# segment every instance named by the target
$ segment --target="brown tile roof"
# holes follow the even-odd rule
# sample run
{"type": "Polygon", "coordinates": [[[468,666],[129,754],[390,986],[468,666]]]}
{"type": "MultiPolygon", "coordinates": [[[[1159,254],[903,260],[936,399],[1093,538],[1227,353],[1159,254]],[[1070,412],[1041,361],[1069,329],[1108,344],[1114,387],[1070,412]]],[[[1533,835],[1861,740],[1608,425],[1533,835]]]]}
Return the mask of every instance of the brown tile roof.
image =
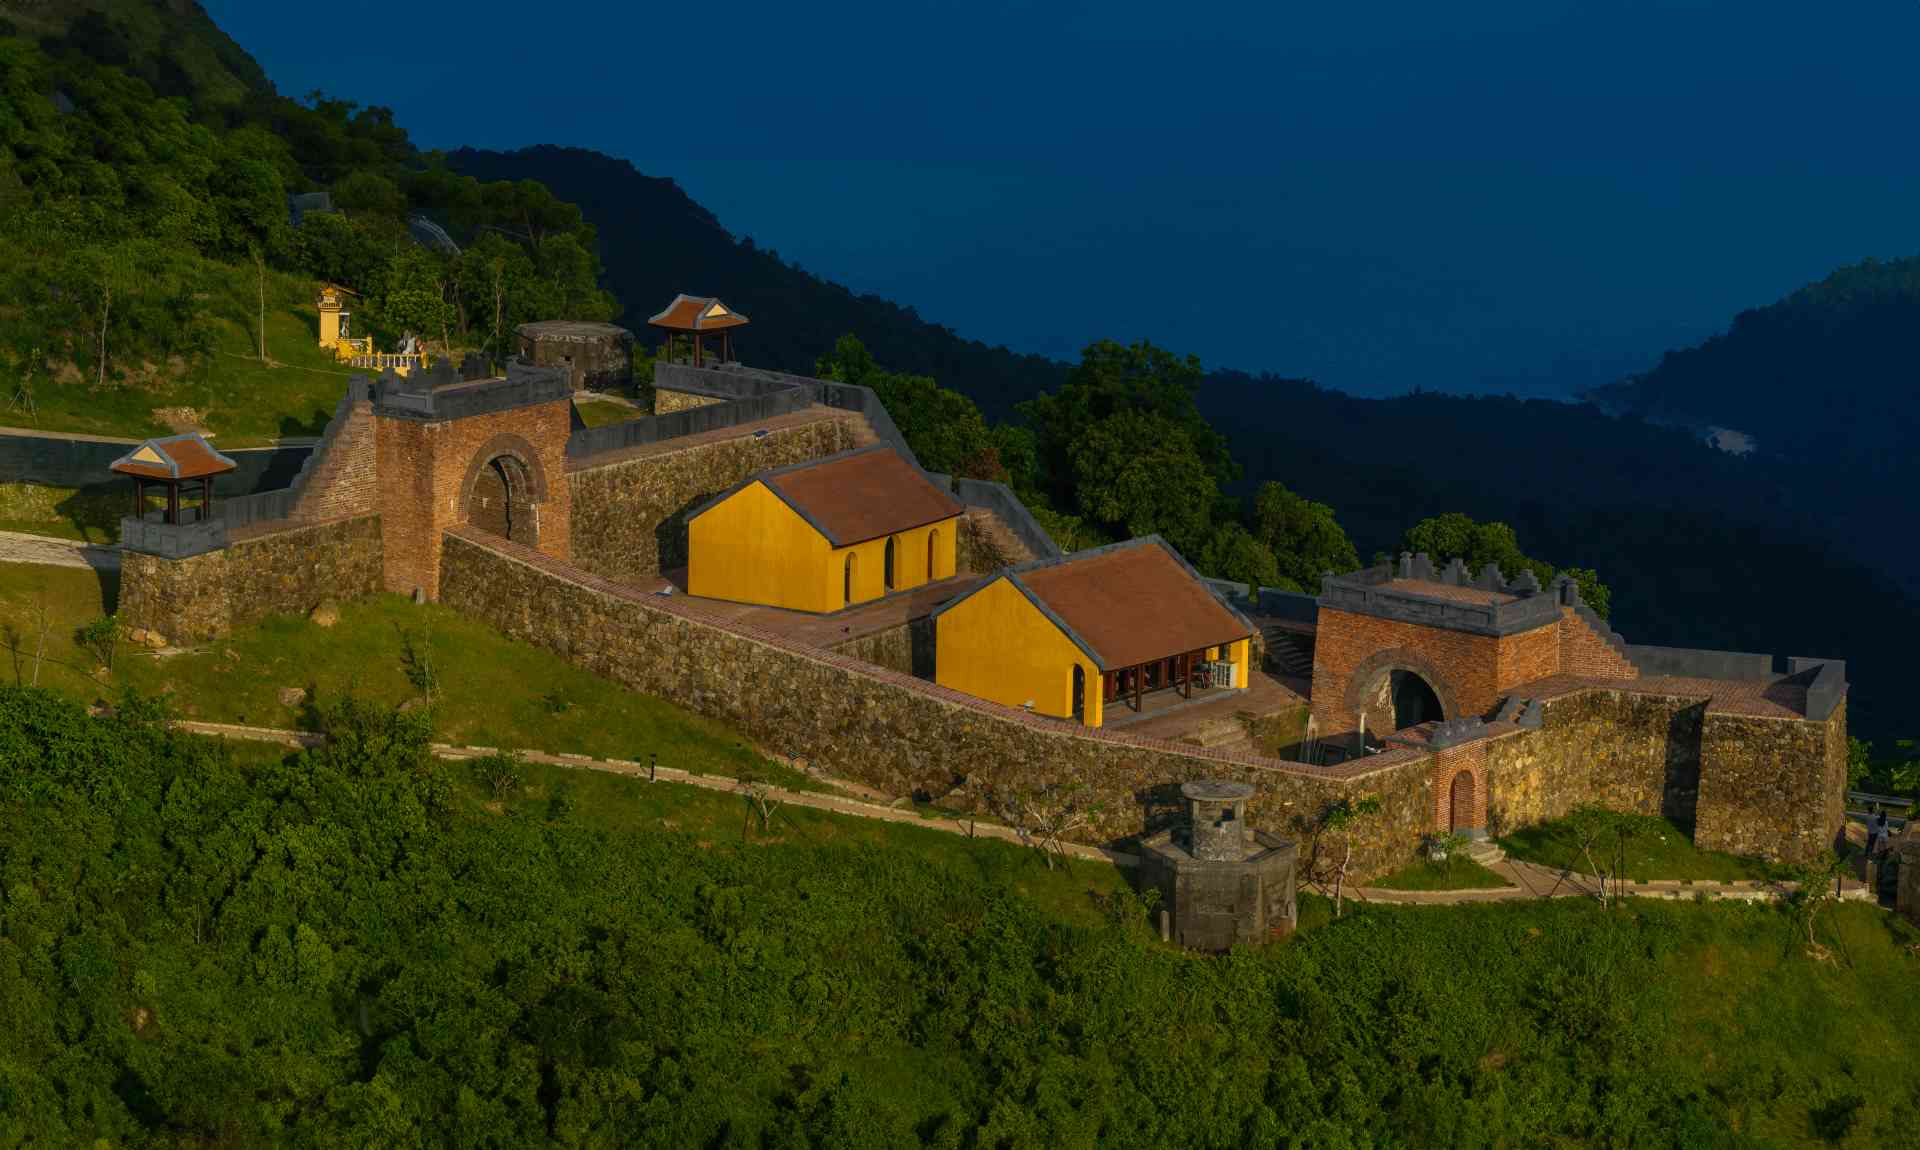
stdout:
{"type": "Polygon", "coordinates": [[[148,440],[110,465],[110,469],[121,474],[164,480],[181,480],[219,474],[236,469],[237,463],[213,449],[198,433],[185,434],[148,440]]]}
{"type": "Polygon", "coordinates": [[[1252,625],[1219,601],[1178,554],[1155,535],[1010,570],[1006,575],[1070,631],[1104,671],[1122,668],[1250,637],[1252,625]]]}
{"type": "Polygon", "coordinates": [[[1499,605],[1517,601],[1515,596],[1480,588],[1409,579],[1396,578],[1380,585],[1382,589],[1439,599],[1482,605],[1499,605]]]}
{"type": "Polygon", "coordinates": [[[650,325],[682,331],[714,331],[746,325],[749,321],[747,317],[730,309],[715,297],[694,297],[682,294],[660,312],[648,319],[650,325]]]}
{"type": "Polygon", "coordinates": [[[876,446],[759,474],[755,477],[802,515],[836,547],[848,546],[961,515],[965,508],[890,447],[876,446]]]}

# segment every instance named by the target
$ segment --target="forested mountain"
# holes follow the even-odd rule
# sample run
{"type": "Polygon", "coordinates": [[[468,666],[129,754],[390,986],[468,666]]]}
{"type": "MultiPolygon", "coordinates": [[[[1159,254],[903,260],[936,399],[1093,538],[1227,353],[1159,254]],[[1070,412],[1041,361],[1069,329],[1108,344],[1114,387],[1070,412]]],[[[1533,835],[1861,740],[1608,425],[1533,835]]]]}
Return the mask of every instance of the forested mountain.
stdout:
{"type": "Polygon", "coordinates": [[[1757,463],[1789,484],[1804,503],[1818,508],[1825,531],[1847,552],[1892,574],[1910,594],[1920,595],[1920,539],[1896,526],[1912,522],[1920,476],[1920,326],[1920,257],[1849,265],[1775,303],[1737,315],[1727,332],[1692,348],[1669,352],[1652,371],[1594,391],[1590,397],[1607,409],[1692,428],[1729,427],[1751,436],[1757,463]]]}
{"type": "Polygon", "coordinates": [[[991,417],[1005,418],[1017,402],[1059,384],[1065,367],[1054,361],[963,338],[947,328],[922,320],[912,307],[851,290],[783,261],[775,249],[758,247],[752,238],[735,238],[712,213],[688,197],[672,179],[641,174],[630,162],[587,149],[541,146],[505,153],[464,149],[446,155],[451,170],[485,181],[538,179],[562,199],[579,205],[598,231],[606,285],[625,306],[625,323],[636,328],[679,293],[720,296],[753,321],[736,339],[744,359],[778,369],[807,373],[841,334],[856,332],[876,359],[898,370],[929,375],[962,389],[991,417]]]}
{"type": "Polygon", "coordinates": [[[1715,450],[1687,430],[1607,415],[1593,405],[1425,393],[1390,399],[1359,399],[1301,381],[1217,372],[1200,392],[1201,409],[1216,426],[1227,427],[1248,482],[1271,480],[1333,506],[1363,557],[1394,548],[1407,526],[1453,510],[1509,524],[1531,551],[1601,573],[1611,590],[1614,626],[1633,642],[1847,658],[1853,683],[1850,721],[1857,734],[1880,738],[1911,726],[1894,704],[1912,643],[1920,634],[1920,605],[1883,567],[1863,560],[1831,532],[1825,494],[1806,487],[1803,471],[1715,450]]]}
{"type": "Polygon", "coordinates": [[[1883,262],[1870,260],[1843,268],[1773,304],[1737,314],[1727,331],[1695,347],[1668,352],[1653,370],[1592,392],[1589,397],[1608,409],[1691,426],[1735,428],[1753,436],[1761,453],[1811,462],[1844,460],[1883,471],[1905,465],[1920,423],[1920,256],[1883,262]]]}
{"type": "Polygon", "coordinates": [[[626,161],[575,148],[420,154],[388,109],[277,96],[256,64],[189,2],[160,3],[42,5],[8,16],[0,37],[0,239],[10,243],[0,357],[24,372],[45,368],[54,410],[67,390],[85,407],[143,410],[249,356],[254,269],[342,281],[363,292],[356,320],[385,339],[409,329],[450,344],[505,350],[513,325],[529,318],[615,315],[634,328],[677,292],[718,294],[754,318],[741,347],[750,361],[805,373],[836,362],[836,340],[855,333],[902,405],[922,396],[926,409],[900,413],[952,438],[950,466],[1008,477],[1075,543],[1145,528],[1180,537],[1206,570],[1310,583],[1325,553],[1309,545],[1336,515],[1364,558],[1395,547],[1420,520],[1452,511],[1512,526],[1530,555],[1607,580],[1620,628],[1637,641],[1849,657],[1855,667],[1855,727],[1892,734],[1902,721],[1883,704],[1920,629],[1919,577],[1895,586],[1920,547],[1898,530],[1913,483],[1912,331],[1920,329],[1920,261],[1860,265],[1737,320],[1727,334],[1595,396],[1620,419],[1594,406],[1425,394],[1365,401],[1300,382],[1199,368],[1146,346],[1104,345],[1078,368],[965,339],[899,305],[821,279],[727,229],[669,179],[644,175],[626,161]],[[434,218],[466,246],[460,255],[427,252],[406,237],[413,214],[434,218]],[[1760,452],[1740,458],[1703,447],[1697,429],[1712,424],[1753,434],[1760,452]],[[326,188],[340,211],[292,224],[283,208],[287,193],[326,188]],[[1182,451],[1205,449],[1222,432],[1227,453],[1189,468],[1182,451]],[[997,428],[968,415],[935,381],[969,397],[997,428]],[[1158,381],[1151,404],[1128,399],[1137,377],[1158,381]],[[1028,404],[1043,392],[1094,400],[1028,404]],[[1252,500],[1270,480],[1293,490],[1252,500]]]}

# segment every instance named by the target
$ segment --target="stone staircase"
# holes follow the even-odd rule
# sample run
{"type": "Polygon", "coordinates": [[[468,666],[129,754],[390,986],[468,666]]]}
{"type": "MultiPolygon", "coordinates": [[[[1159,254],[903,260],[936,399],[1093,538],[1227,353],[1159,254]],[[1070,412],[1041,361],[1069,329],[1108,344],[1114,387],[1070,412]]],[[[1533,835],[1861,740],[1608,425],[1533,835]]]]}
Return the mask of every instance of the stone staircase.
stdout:
{"type": "Polygon", "coordinates": [[[1482,839],[1471,842],[1466,851],[1467,857],[1484,867],[1492,867],[1506,859],[1505,851],[1492,839],[1482,839]]]}
{"type": "Polygon", "coordinates": [[[291,518],[303,521],[371,511],[374,494],[373,454],[375,430],[371,402],[362,401],[352,403],[326,427],[322,439],[292,484],[299,489],[291,518]]]}
{"type": "Polygon", "coordinates": [[[1255,749],[1246,722],[1238,715],[1210,719],[1202,723],[1184,737],[1185,742],[1210,750],[1234,752],[1251,752],[1255,749]]]}
{"type": "Polygon", "coordinates": [[[1262,635],[1268,667],[1281,676],[1311,680],[1313,673],[1313,648],[1312,639],[1293,630],[1271,625],[1263,628],[1262,635]]]}

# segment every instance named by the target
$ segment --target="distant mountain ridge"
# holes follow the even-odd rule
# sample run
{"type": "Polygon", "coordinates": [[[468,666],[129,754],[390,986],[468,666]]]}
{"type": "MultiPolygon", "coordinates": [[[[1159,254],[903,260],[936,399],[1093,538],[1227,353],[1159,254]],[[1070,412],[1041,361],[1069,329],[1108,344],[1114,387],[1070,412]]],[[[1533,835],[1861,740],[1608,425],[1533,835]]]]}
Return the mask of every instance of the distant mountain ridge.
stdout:
{"type": "Polygon", "coordinates": [[[1702,428],[1726,426],[1755,436],[1760,453],[1804,462],[1842,458],[1877,471],[1898,469],[1905,463],[1920,422],[1920,256],[1888,261],[1869,260],[1842,268],[1772,304],[1738,313],[1726,331],[1695,347],[1669,351],[1653,370],[1589,392],[1585,397],[1611,411],[1702,428]]]}
{"type": "Polygon", "coordinates": [[[537,178],[560,198],[579,205],[598,230],[607,286],[626,307],[622,322],[645,338],[645,319],[680,293],[720,296],[752,322],[737,338],[744,358],[778,369],[805,373],[846,332],[858,332],[877,360],[897,370],[926,374],[968,393],[990,416],[1005,417],[1015,402],[1059,383],[1064,364],[963,338],[947,328],[923,320],[915,310],[871,294],[860,294],[782,261],[776,252],[731,235],[712,213],[694,201],[672,179],[644,175],[628,161],[586,149],[542,145],[508,152],[461,149],[445,157],[451,170],[485,180],[537,178]]]}

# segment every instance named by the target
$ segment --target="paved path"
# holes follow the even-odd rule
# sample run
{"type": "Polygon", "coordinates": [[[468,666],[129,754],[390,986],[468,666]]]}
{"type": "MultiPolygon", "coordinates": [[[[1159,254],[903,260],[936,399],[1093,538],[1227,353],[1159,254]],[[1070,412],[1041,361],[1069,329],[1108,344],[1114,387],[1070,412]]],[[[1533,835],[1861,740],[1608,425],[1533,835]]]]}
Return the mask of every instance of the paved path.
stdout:
{"type": "MultiPolygon", "coordinates": [[[[1018,842],[1018,836],[1012,829],[998,824],[954,818],[927,818],[911,805],[892,805],[821,791],[799,791],[769,786],[768,797],[783,804],[890,822],[911,824],[932,830],[1018,842]]],[[[742,793],[740,780],[730,776],[705,775],[663,766],[651,770],[646,764],[625,760],[596,759],[583,755],[521,749],[510,752],[530,762],[680,783],[718,792],[742,793]]],[[[189,732],[232,738],[279,743],[291,747],[311,747],[324,741],[324,736],[309,732],[181,720],[174,725],[189,732]]],[[[1060,845],[1068,857],[1105,861],[1124,868],[1138,865],[1135,856],[1099,847],[1067,843],[1060,845]]],[[[432,752],[440,758],[459,761],[475,759],[499,752],[497,748],[433,743],[432,752]]]]}
{"type": "Polygon", "coordinates": [[[118,547],[83,543],[75,540],[17,532],[0,532],[0,562],[10,562],[93,569],[119,569],[121,562],[121,553],[118,547]]]}
{"type": "MultiPolygon", "coordinates": [[[[1347,897],[1364,903],[1441,906],[1541,898],[1598,897],[1598,886],[1590,876],[1557,870],[1506,858],[1487,867],[1513,885],[1501,888],[1425,892],[1349,886],[1347,897]]],[[[927,818],[911,806],[890,804],[826,792],[767,787],[769,797],[783,804],[922,827],[931,830],[1018,842],[1018,836],[1010,827],[955,818],[927,818]]],[[[648,765],[631,761],[522,749],[511,752],[530,762],[680,783],[718,792],[742,793],[739,779],[700,774],[662,766],[650,772],[648,765]]],[[[1762,901],[1776,900],[1793,889],[1793,885],[1761,882],[1701,882],[1651,881],[1630,883],[1626,893],[1638,897],[1762,901]]],[[[174,726],[195,733],[302,747],[318,745],[325,737],[313,732],[180,720],[174,726]]],[[[1061,844],[1068,857],[1105,861],[1121,868],[1135,868],[1140,860],[1131,854],[1080,844],[1061,844]]],[[[498,748],[433,743],[432,752],[439,757],[460,762],[498,753],[498,748]]],[[[1848,879],[1842,899],[1874,901],[1864,885],[1848,879]]],[[[1315,887],[1331,897],[1330,888],[1315,887]]]]}

